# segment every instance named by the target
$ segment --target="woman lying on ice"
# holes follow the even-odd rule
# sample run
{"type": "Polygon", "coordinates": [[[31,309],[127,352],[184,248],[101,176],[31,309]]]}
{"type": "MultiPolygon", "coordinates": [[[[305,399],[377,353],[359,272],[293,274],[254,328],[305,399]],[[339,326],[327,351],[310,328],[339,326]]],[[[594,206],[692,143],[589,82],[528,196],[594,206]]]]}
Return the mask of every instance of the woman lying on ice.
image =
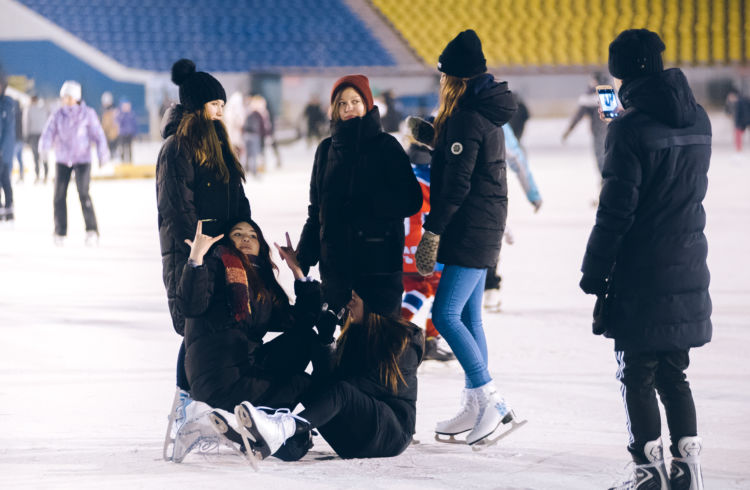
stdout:
{"type": "Polygon", "coordinates": [[[236,443],[241,438],[251,460],[294,451],[295,459],[302,458],[309,446],[300,446],[299,440],[309,440],[311,429],[316,429],[341,458],[391,457],[401,454],[411,442],[415,430],[417,387],[417,368],[423,356],[424,339],[421,329],[391,313],[390,301],[381,301],[384,295],[377,289],[361,283],[348,304],[349,316],[336,343],[336,350],[331,349],[327,369],[320,364],[314,364],[314,385],[302,401],[305,409],[296,416],[285,410],[271,410],[246,400],[235,407],[235,417],[216,409],[212,415],[220,415],[232,427],[224,435],[236,443]]]}

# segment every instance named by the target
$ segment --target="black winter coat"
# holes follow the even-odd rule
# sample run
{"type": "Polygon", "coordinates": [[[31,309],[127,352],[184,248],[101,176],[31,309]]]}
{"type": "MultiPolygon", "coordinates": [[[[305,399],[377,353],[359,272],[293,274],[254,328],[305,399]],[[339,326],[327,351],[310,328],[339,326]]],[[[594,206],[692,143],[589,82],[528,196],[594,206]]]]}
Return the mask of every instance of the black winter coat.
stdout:
{"type": "MultiPolygon", "coordinates": [[[[245,195],[241,175],[230,165],[230,180],[225,184],[215,171],[199,164],[182,149],[178,148],[175,134],[183,113],[181,105],[173,106],[165,113],[162,124],[162,137],[166,138],[158,156],[156,171],[156,190],[158,213],[158,224],[162,258],[163,280],[167,290],[168,302],[174,328],[182,336],[184,331],[184,317],[175,304],[176,289],[190,250],[184,240],[194,238],[198,219],[216,220],[204,223],[203,233],[214,236],[224,233],[227,227],[241,220],[249,220],[251,215],[249,203],[245,195]]],[[[223,145],[225,153],[230,150],[223,145]]]]}
{"type": "MultiPolygon", "coordinates": [[[[282,332],[312,332],[312,327],[320,309],[320,291],[318,282],[295,281],[296,303],[291,307],[287,301],[257,301],[257,291],[250,291],[250,315],[248,319],[237,322],[232,313],[230,303],[231,294],[226,283],[226,270],[216,248],[205,258],[203,266],[197,267],[185,264],[177,291],[177,305],[186,317],[185,336],[185,367],[193,398],[213,406],[231,410],[239,402],[250,399],[251,393],[259,394],[272,387],[276,373],[265,371],[261,362],[253,362],[263,343],[263,338],[269,331],[282,332]]],[[[309,357],[298,370],[303,373],[309,357]]]]}
{"type": "Polygon", "coordinates": [[[355,441],[331,427],[320,428],[322,434],[342,458],[388,457],[398,455],[408,447],[415,432],[417,391],[418,393],[417,369],[423,359],[424,345],[423,331],[415,325],[411,325],[410,340],[397,362],[405,381],[399,383],[395,394],[384,385],[378,368],[367,365],[361,353],[366,351],[364,326],[352,326],[348,334],[347,349],[334,373],[335,378],[347,382],[378,401],[376,405],[377,411],[374,415],[375,420],[362,420],[374,425],[373,437],[364,444],[360,441],[355,441]]]}
{"type": "Polygon", "coordinates": [[[678,69],[669,69],[657,75],[626,81],[619,94],[626,112],[609,125],[602,187],[595,225],[589,239],[582,267],[583,276],[601,280],[609,277],[609,292],[604,303],[602,319],[606,335],[615,339],[615,349],[619,351],[658,351],[681,350],[706,344],[711,339],[712,327],[710,318],[712,307],[708,290],[707,241],[703,232],[707,218],[702,204],[707,188],[707,174],[711,152],[711,126],[704,109],[697,104],[682,72],[678,69]]]}
{"type": "Polygon", "coordinates": [[[507,216],[507,186],[503,126],[509,120],[516,108],[516,104],[506,82],[495,82],[492,75],[486,74],[471,80],[455,111],[447,120],[438,138],[433,155],[431,170],[430,212],[424,223],[425,229],[441,236],[437,261],[444,264],[475,268],[487,268],[496,265],[507,216]]]}
{"type": "Polygon", "coordinates": [[[421,189],[413,173],[406,153],[394,137],[382,131],[378,111],[376,107],[363,117],[332,123],[332,136],[322,141],[316,152],[310,185],[310,202],[308,208],[308,217],[303,229],[298,247],[298,260],[304,271],[319,261],[324,299],[332,309],[343,307],[350,300],[352,287],[361,280],[386,284],[393,289],[394,309],[398,311],[403,290],[401,280],[404,233],[403,219],[419,211],[422,203],[421,189]]]}

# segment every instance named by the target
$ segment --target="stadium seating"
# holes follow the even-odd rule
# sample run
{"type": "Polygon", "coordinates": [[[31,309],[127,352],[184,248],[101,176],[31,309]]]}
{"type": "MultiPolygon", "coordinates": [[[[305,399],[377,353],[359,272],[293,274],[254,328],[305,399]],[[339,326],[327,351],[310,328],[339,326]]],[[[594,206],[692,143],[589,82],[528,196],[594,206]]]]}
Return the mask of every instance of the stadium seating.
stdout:
{"type": "Polygon", "coordinates": [[[666,43],[665,62],[672,64],[702,65],[747,62],[750,57],[750,0],[630,0],[626,1],[592,0],[455,0],[448,2],[441,0],[373,0],[374,4],[421,58],[428,64],[434,66],[443,47],[461,30],[472,28],[480,35],[489,66],[527,68],[596,66],[606,64],[608,43],[623,29],[644,27],[660,33],[666,43]]]}
{"type": "Polygon", "coordinates": [[[357,16],[341,0],[276,0],[272,1],[256,0],[243,1],[225,0],[204,1],[194,0],[146,0],[135,2],[124,0],[19,0],[25,5],[126,66],[147,70],[168,71],[174,61],[182,57],[192,58],[201,70],[233,72],[279,67],[382,66],[391,66],[396,63],[357,16]]]}

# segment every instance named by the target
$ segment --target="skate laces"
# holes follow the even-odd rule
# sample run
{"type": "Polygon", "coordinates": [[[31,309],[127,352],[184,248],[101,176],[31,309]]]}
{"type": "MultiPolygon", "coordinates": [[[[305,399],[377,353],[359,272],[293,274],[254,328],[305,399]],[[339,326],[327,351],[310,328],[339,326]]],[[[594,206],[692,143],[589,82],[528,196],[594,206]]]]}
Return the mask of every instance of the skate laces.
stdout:
{"type": "MultiPolygon", "coordinates": [[[[278,419],[277,423],[281,426],[281,430],[283,438],[282,446],[284,445],[288,439],[294,435],[294,430],[291,435],[287,435],[285,426],[283,422],[284,417],[290,417],[294,420],[298,420],[309,425],[309,421],[297,415],[292,413],[288,408],[279,408],[281,409],[276,409],[274,413],[269,417],[278,419]]],[[[296,422],[295,424],[295,431],[296,429],[296,422]]]]}

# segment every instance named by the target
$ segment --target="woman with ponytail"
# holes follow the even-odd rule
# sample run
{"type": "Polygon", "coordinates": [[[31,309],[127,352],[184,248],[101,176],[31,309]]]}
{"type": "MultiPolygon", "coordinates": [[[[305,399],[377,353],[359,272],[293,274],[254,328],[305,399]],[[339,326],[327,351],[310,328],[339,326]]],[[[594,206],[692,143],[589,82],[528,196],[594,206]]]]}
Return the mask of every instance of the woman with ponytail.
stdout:
{"type": "MultiPolygon", "coordinates": [[[[308,395],[301,399],[305,409],[296,416],[282,409],[274,413],[258,408],[253,402],[245,401],[235,408],[236,426],[244,441],[248,455],[251,451],[261,459],[276,453],[315,428],[341,458],[391,457],[401,454],[410,444],[415,431],[417,388],[417,369],[422,359],[424,348],[424,337],[421,329],[393,314],[389,291],[362,282],[357,284],[348,305],[348,315],[336,344],[335,350],[330,351],[329,362],[314,363],[313,386],[308,395]]],[[[304,451],[296,456],[303,457],[304,451]]]]}
{"type": "Polygon", "coordinates": [[[448,343],[465,372],[465,384],[460,411],[455,417],[438,423],[436,429],[438,436],[452,436],[468,432],[466,442],[471,445],[484,441],[502,424],[517,425],[513,411],[498,393],[488,370],[488,351],[482,324],[482,300],[487,268],[493,266],[499,253],[507,215],[507,189],[503,126],[508,121],[517,107],[506,82],[496,82],[488,72],[480,40],[474,30],[466,30],[449,42],[439,58],[438,68],[441,72],[440,89],[440,106],[435,122],[435,138],[431,172],[430,212],[423,225],[424,233],[415,254],[418,272],[424,276],[432,274],[436,261],[444,264],[431,315],[436,328],[448,343]]]}
{"type": "MultiPolygon", "coordinates": [[[[173,327],[180,336],[184,335],[185,318],[176,301],[177,288],[183,268],[187,262],[190,249],[185,240],[193,237],[199,220],[203,222],[203,232],[212,236],[220,235],[228,225],[250,218],[250,207],[243,188],[244,172],[235,154],[226,129],[221,119],[226,98],[224,89],[217,79],[205,72],[198,72],[193,61],[181,59],[172,66],[172,81],[179,86],[179,105],[172,106],[165,114],[162,123],[162,135],[165,139],[157,160],[156,183],[159,234],[162,258],[163,275],[173,327]]],[[[184,408],[189,402],[190,387],[184,373],[184,343],[178,353],[177,372],[177,387],[166,436],[164,458],[171,459],[167,449],[168,443],[174,440],[174,425],[184,419],[184,408]]]]}

